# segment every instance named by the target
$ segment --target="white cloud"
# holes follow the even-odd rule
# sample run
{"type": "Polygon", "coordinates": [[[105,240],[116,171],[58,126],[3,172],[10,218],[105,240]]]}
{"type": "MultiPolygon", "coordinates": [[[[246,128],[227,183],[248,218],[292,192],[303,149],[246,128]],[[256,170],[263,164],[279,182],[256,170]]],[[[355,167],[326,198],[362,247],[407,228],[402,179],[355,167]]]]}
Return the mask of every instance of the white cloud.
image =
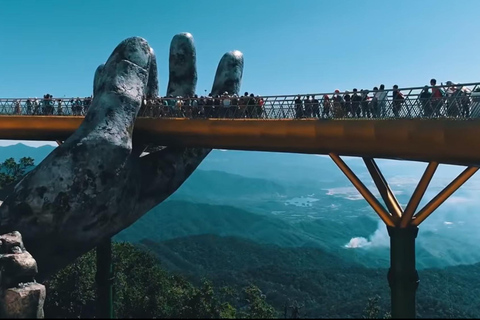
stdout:
{"type": "MultiPolygon", "coordinates": [[[[323,189],[327,191],[326,195],[343,197],[344,199],[351,200],[360,200],[364,199],[363,197],[355,187],[339,187],[337,188],[323,189]]],[[[377,186],[372,185],[371,186],[367,186],[367,187],[377,199],[380,199],[380,195],[376,187],[377,186]]],[[[404,191],[400,190],[393,190],[394,195],[400,195],[404,194],[404,191]]]]}
{"type": "Polygon", "coordinates": [[[382,221],[379,221],[377,229],[369,238],[368,240],[363,237],[354,237],[344,246],[347,248],[358,248],[379,247],[388,247],[390,244],[390,239],[388,235],[387,229],[382,221]]]}
{"type": "Polygon", "coordinates": [[[452,205],[469,203],[474,201],[474,199],[460,196],[451,196],[443,203],[452,205]]]}

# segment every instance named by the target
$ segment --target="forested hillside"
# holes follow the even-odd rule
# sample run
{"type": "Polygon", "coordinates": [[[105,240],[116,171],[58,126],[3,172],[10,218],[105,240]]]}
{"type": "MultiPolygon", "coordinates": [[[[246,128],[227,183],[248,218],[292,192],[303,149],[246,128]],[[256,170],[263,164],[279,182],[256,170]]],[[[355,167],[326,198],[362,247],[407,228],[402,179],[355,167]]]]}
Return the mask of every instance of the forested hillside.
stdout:
{"type": "MultiPolygon", "coordinates": [[[[142,241],[143,245],[151,249],[167,269],[183,274],[198,284],[202,276],[211,279],[216,286],[226,285],[238,288],[251,284],[257,285],[266,296],[266,301],[271,304],[280,312],[288,301],[297,301],[304,306],[302,316],[313,318],[334,317],[357,318],[362,317],[369,299],[378,295],[381,314],[390,309],[390,293],[387,280],[387,268],[366,268],[335,257],[319,249],[309,248],[283,248],[272,245],[261,245],[245,239],[207,235],[201,235],[155,243],[149,240],[142,241]]],[[[444,269],[426,269],[419,272],[421,281],[417,294],[417,313],[420,318],[453,318],[460,317],[475,318],[480,316],[480,305],[478,301],[480,294],[480,263],[475,265],[451,267],[444,269]]]]}
{"type": "MultiPolygon", "coordinates": [[[[114,318],[248,318],[271,318],[276,317],[280,314],[265,301],[265,295],[254,285],[248,285],[238,290],[227,287],[214,287],[208,279],[202,279],[196,286],[180,275],[171,273],[165,270],[157,259],[149,252],[126,243],[113,243],[113,261],[115,272],[113,287],[114,301],[114,318]]],[[[47,292],[45,307],[45,318],[96,318],[95,251],[94,249],[78,259],[69,266],[58,272],[46,282],[47,292]]]]}

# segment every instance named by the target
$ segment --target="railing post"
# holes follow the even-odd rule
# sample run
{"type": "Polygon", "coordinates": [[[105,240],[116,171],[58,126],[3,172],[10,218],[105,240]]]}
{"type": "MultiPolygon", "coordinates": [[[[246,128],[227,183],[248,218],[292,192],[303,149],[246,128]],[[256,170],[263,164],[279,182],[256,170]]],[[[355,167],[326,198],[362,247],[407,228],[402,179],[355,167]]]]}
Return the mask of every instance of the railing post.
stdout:
{"type": "Polygon", "coordinates": [[[416,293],[419,283],[419,279],[415,264],[415,242],[418,232],[418,227],[413,227],[409,226],[405,228],[393,227],[387,226],[388,233],[390,237],[390,268],[388,274],[388,280],[391,291],[391,312],[392,318],[415,318],[416,314],[416,300],[415,302],[416,293]]]}
{"type": "Polygon", "coordinates": [[[97,316],[100,318],[113,319],[113,276],[112,253],[112,243],[111,238],[109,238],[98,245],[96,249],[96,256],[97,270],[96,274],[97,292],[97,316]]]}

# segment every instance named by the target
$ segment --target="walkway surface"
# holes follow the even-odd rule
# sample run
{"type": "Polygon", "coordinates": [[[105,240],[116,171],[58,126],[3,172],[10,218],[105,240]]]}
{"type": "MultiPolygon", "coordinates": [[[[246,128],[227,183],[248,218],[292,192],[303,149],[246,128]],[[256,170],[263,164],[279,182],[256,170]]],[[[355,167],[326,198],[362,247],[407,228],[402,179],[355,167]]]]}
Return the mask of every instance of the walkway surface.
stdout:
{"type": "MultiPolygon", "coordinates": [[[[150,143],[173,146],[204,147],[221,149],[269,151],[321,154],[335,153],[340,155],[424,161],[466,165],[480,165],[480,83],[470,83],[442,88],[445,93],[443,98],[434,98],[431,86],[426,94],[425,87],[401,88],[403,98],[395,99],[393,90],[362,92],[358,89],[357,96],[347,92],[255,97],[201,98],[158,98],[144,102],[135,124],[134,138],[150,143]]],[[[79,127],[91,103],[91,99],[70,98],[37,99],[33,98],[0,99],[0,139],[23,140],[65,140],[79,127]]]]}

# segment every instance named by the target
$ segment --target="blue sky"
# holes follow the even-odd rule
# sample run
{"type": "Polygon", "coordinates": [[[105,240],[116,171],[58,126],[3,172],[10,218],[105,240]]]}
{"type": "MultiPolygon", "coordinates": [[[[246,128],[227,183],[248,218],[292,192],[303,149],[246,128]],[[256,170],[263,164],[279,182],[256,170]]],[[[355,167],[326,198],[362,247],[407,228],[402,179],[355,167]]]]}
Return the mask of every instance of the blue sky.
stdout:
{"type": "Polygon", "coordinates": [[[397,83],[400,87],[425,85],[433,76],[440,81],[474,82],[480,80],[480,64],[473,60],[480,46],[476,36],[480,23],[478,16],[480,1],[405,0],[400,2],[375,0],[355,1],[298,0],[188,1],[75,0],[65,1],[1,0],[0,39],[2,46],[0,53],[0,98],[40,96],[48,92],[57,97],[91,95],[93,75],[97,66],[105,61],[118,43],[129,36],[143,36],[156,51],[160,78],[160,93],[164,95],[168,81],[168,56],[170,40],[176,33],[188,31],[194,35],[197,49],[198,81],[197,92],[210,91],[218,61],[225,52],[236,49],[244,52],[245,64],[242,90],[262,95],[307,93],[331,91],[335,89],[368,88],[384,83],[388,88],[397,83]]]}

